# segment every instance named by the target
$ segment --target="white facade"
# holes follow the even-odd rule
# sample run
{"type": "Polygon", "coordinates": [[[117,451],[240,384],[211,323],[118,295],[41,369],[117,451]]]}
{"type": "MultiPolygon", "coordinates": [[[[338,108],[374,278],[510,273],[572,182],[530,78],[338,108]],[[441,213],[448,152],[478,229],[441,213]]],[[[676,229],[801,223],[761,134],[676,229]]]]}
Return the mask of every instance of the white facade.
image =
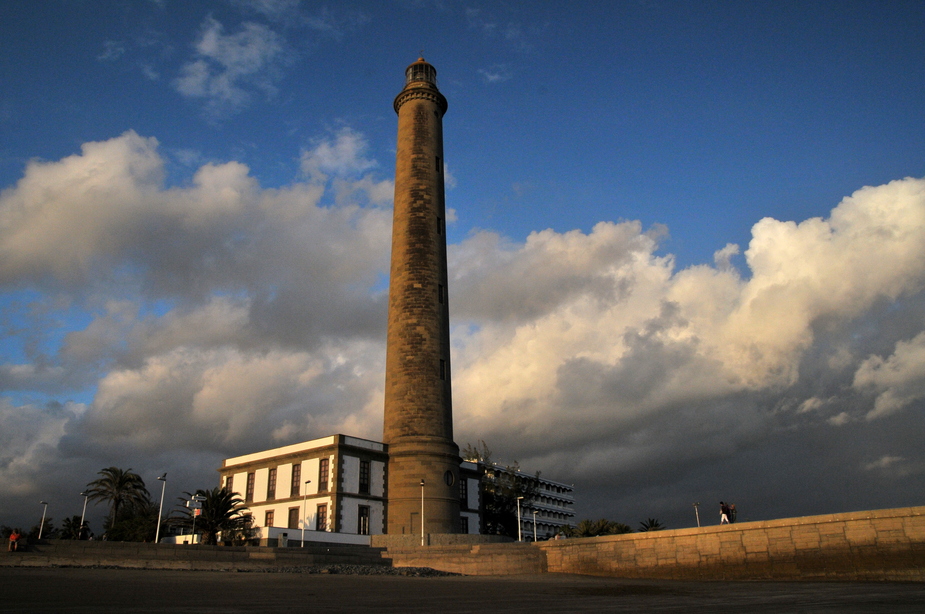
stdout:
{"type": "Polygon", "coordinates": [[[329,437],[227,459],[220,470],[221,483],[240,495],[251,512],[258,539],[277,539],[285,532],[288,541],[301,541],[303,532],[307,541],[332,541],[324,533],[336,533],[364,536],[383,533],[385,502],[385,469],[387,457],[384,444],[343,435],[329,437]]]}
{"type": "MultiPolygon", "coordinates": [[[[227,459],[220,468],[221,484],[238,493],[245,502],[252,517],[257,539],[295,544],[301,541],[303,533],[306,541],[357,543],[368,543],[368,536],[385,533],[387,446],[383,443],[341,435],[327,437],[227,459]]],[[[482,479],[486,470],[512,474],[531,485],[535,496],[521,502],[521,526],[523,539],[530,540],[534,534],[534,519],[538,540],[552,537],[564,526],[573,524],[573,486],[520,472],[513,472],[499,465],[487,466],[466,461],[460,464],[459,481],[461,533],[478,534],[482,532],[482,479]]]]}
{"type": "Polygon", "coordinates": [[[460,482],[460,510],[461,522],[460,533],[479,534],[482,528],[481,521],[481,491],[480,487],[481,473],[475,463],[463,461],[460,466],[459,478],[460,482]]]}

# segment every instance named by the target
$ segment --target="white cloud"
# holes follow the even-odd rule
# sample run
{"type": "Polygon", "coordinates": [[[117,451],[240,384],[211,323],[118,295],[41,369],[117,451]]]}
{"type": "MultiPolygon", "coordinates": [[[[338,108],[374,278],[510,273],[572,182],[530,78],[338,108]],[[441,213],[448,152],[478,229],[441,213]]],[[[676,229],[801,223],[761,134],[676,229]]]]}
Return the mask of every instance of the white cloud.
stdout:
{"type": "Polygon", "coordinates": [[[125,52],[125,43],[121,41],[108,40],[104,42],[104,51],[97,56],[97,59],[101,61],[114,61],[119,59],[125,52]]]}
{"type": "Polygon", "coordinates": [[[478,72],[487,83],[498,83],[507,81],[512,78],[512,70],[508,64],[497,64],[487,68],[479,69],[478,72]]]}
{"type": "Polygon", "coordinates": [[[243,23],[240,31],[234,34],[225,34],[223,25],[210,16],[204,22],[199,40],[195,43],[196,57],[181,68],[181,74],[174,82],[176,89],[184,96],[205,100],[207,112],[214,118],[220,118],[238,112],[249,104],[254,90],[261,91],[270,97],[276,93],[275,83],[280,75],[280,67],[285,61],[285,39],[265,25],[249,22],[243,23]]]}
{"type": "Polygon", "coordinates": [[[301,153],[301,169],[304,174],[316,181],[326,181],[329,175],[334,175],[340,177],[350,177],[358,175],[377,166],[375,161],[365,157],[369,149],[368,143],[362,135],[348,128],[342,128],[330,138],[317,141],[311,149],[301,153]]]}
{"type": "Polygon", "coordinates": [[[886,469],[894,465],[899,462],[903,461],[902,457],[886,455],[873,462],[866,464],[864,468],[867,470],[886,469]]]}
{"type": "MultiPolygon", "coordinates": [[[[775,395],[798,384],[804,357],[814,345],[818,323],[849,336],[853,321],[884,301],[920,300],[925,276],[925,181],[909,179],[860,190],[837,206],[828,220],[814,219],[798,224],[767,219],[756,224],[746,257],[752,276],[743,280],[733,268],[696,266],[675,273],[671,259],[656,256],[657,244],[633,224],[598,224],[591,233],[533,233],[523,245],[512,245],[489,233],[477,233],[452,252],[451,296],[464,296],[453,312],[460,329],[454,340],[459,350],[453,367],[460,431],[509,442],[513,432],[530,442],[531,454],[560,449],[582,439],[612,438],[612,443],[595,445],[595,453],[624,448],[619,434],[637,428],[640,420],[657,421],[666,441],[681,442],[700,419],[729,421],[729,414],[711,414],[731,395],[775,395]],[[703,407],[698,413],[687,413],[691,405],[703,407]]],[[[826,403],[832,425],[846,425],[854,414],[843,409],[845,398],[828,395],[797,402],[804,415],[826,403]]],[[[768,418],[744,410],[738,420],[743,438],[768,428],[768,418]]],[[[924,371],[912,361],[912,346],[900,346],[893,362],[905,378],[924,371]]],[[[920,398],[920,377],[902,402],[920,398]]],[[[736,251],[726,246],[720,261],[736,251]]]]}
{"type": "Polygon", "coordinates": [[[717,268],[721,270],[728,270],[732,267],[731,260],[732,258],[740,253],[740,249],[738,245],[729,243],[723,249],[719,250],[714,253],[714,261],[717,268]]]}
{"type": "MultiPolygon", "coordinates": [[[[389,258],[391,181],[378,177],[363,134],[344,128],[302,152],[302,167],[310,181],[265,190],[240,162],[201,164],[187,185],[167,188],[157,140],[132,133],[83,146],[80,153],[53,162],[30,161],[20,182],[0,193],[0,284],[7,295],[6,322],[42,317],[28,338],[8,327],[7,338],[23,339],[23,356],[5,356],[0,369],[0,432],[9,452],[0,453],[0,482],[24,497],[56,484],[48,463],[67,466],[67,479],[89,481],[100,467],[116,464],[163,471],[180,457],[199,479],[212,479],[217,458],[338,432],[378,438],[381,422],[386,298],[381,286],[389,258]],[[28,395],[67,400],[68,390],[87,397],[83,403],[35,403],[28,395]]],[[[520,243],[487,231],[475,232],[449,250],[456,432],[460,444],[485,438],[505,457],[555,477],[627,490],[677,482],[688,472],[740,453],[772,473],[782,459],[760,447],[783,436],[799,452],[812,449],[813,436],[846,442],[834,459],[852,455],[854,473],[878,457],[920,476],[920,442],[911,440],[922,401],[925,352],[925,180],[908,179],[859,190],[838,204],[829,217],[796,223],[765,219],[755,225],[741,271],[727,264],[737,251],[731,244],[718,251],[714,263],[676,270],[674,260],[659,251],[663,228],[643,229],[638,222],[598,223],[590,232],[539,230],[520,243]]]]}
{"type": "Polygon", "coordinates": [[[915,401],[925,397],[925,331],[909,341],[900,341],[896,344],[894,353],[886,359],[876,355],[868,357],[860,366],[855,374],[853,385],[855,389],[873,388],[877,393],[873,408],[866,416],[868,420],[881,418],[902,410],[915,401]]]}

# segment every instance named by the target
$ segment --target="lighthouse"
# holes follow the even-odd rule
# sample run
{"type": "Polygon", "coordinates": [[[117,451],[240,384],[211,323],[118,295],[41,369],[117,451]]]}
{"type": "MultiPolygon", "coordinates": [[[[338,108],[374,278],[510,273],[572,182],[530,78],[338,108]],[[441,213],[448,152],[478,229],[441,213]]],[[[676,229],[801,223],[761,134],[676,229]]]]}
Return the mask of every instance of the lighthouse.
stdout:
{"type": "Polygon", "coordinates": [[[406,69],[404,87],[394,100],[398,124],[388,317],[383,440],[388,446],[386,533],[393,534],[457,533],[460,521],[459,484],[459,449],[453,440],[445,200],[442,119],[447,110],[447,99],[438,91],[435,68],[421,57],[406,69]]]}

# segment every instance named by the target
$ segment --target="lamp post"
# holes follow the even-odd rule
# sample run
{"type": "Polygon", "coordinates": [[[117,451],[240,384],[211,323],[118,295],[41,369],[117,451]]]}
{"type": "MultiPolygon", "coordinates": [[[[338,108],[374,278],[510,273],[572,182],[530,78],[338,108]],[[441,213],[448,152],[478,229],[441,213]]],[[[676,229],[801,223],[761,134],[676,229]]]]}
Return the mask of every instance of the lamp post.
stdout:
{"type": "Polygon", "coordinates": [[[537,510],[532,510],[533,518],[533,524],[534,542],[538,541],[537,540],[536,518],[537,510]]]}
{"type": "Polygon", "coordinates": [[[166,483],[166,471],[163,475],[158,477],[157,480],[162,482],[162,491],[160,500],[159,513],[156,531],[155,544],[159,543],[159,535],[161,524],[162,514],[166,483]]]}
{"type": "Polygon", "coordinates": [[[424,491],[425,481],[422,477],[420,481],[421,491],[421,546],[423,547],[425,544],[424,511],[424,491]]]}
{"type": "Polygon", "coordinates": [[[82,539],[83,531],[83,527],[85,519],[85,514],[87,506],[88,498],[89,494],[85,491],[79,494],[85,498],[80,524],[78,530],[78,540],[82,539]]]}
{"type": "Polygon", "coordinates": [[[693,504],[697,521],[697,525],[699,529],[701,526],[699,515],[699,507],[700,503],[698,502],[693,504]]]}
{"type": "Polygon", "coordinates": [[[521,507],[520,503],[524,496],[518,496],[517,499],[517,511],[518,533],[518,542],[522,542],[521,511],[521,507]]]}
{"type": "Polygon", "coordinates": [[[301,540],[301,546],[299,546],[304,548],[305,540],[305,528],[307,520],[306,519],[307,510],[306,506],[307,502],[308,486],[312,480],[307,480],[304,482],[303,503],[302,533],[301,540]]]}
{"type": "Polygon", "coordinates": [[[41,540],[45,521],[48,503],[45,501],[39,501],[43,506],[43,513],[41,522],[39,530],[38,539],[41,540]]]}

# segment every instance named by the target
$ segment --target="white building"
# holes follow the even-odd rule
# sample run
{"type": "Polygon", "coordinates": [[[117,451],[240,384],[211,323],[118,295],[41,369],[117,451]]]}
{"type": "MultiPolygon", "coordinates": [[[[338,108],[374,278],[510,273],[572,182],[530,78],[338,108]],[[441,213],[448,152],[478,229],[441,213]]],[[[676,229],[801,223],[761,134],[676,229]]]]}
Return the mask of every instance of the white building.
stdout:
{"type": "MultiPolygon", "coordinates": [[[[339,434],[328,437],[226,459],[219,470],[221,485],[241,495],[250,511],[257,538],[264,544],[301,541],[303,533],[306,541],[369,544],[369,536],[385,533],[387,446],[382,443],[339,434]]],[[[535,494],[534,500],[522,501],[521,522],[524,539],[532,539],[535,519],[537,536],[541,539],[553,536],[562,525],[572,524],[574,499],[571,486],[517,471],[517,477],[532,483],[535,494]]],[[[482,485],[486,470],[511,473],[508,469],[497,465],[488,466],[464,461],[459,471],[460,521],[459,534],[479,534],[482,529],[482,485]]]]}
{"type": "Polygon", "coordinates": [[[305,530],[305,540],[368,543],[368,535],[383,533],[385,502],[385,468],[388,457],[383,443],[342,435],[332,436],[227,459],[219,470],[222,485],[242,496],[252,515],[258,538],[278,540],[285,534],[287,540],[298,541],[305,530]]]}

